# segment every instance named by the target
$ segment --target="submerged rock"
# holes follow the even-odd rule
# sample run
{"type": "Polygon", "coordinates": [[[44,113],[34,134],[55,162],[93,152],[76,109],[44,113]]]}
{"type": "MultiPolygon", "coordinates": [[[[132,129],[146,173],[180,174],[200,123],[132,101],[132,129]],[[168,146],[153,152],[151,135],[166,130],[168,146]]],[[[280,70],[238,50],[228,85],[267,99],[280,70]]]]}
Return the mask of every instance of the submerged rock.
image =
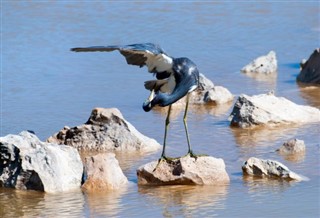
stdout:
{"type": "Polygon", "coordinates": [[[309,106],[298,105],[292,102],[285,98],[281,97],[277,97],[272,94],[262,94],[253,96],[241,95],[236,102],[232,111],[229,118],[231,121],[231,125],[236,126],[243,128],[255,126],[260,125],[275,125],[280,124],[299,123],[316,122],[320,122],[320,110],[316,108],[309,106]]]}
{"type": "Polygon", "coordinates": [[[271,160],[265,160],[253,157],[250,157],[242,166],[243,173],[249,175],[254,176],[267,177],[271,177],[284,179],[291,180],[296,180],[300,181],[302,180],[306,180],[306,178],[297,174],[294,172],[288,169],[288,167],[277,161],[271,160]]]}
{"type": "Polygon", "coordinates": [[[293,139],[284,143],[280,148],[275,151],[277,151],[281,154],[287,155],[294,154],[298,153],[305,152],[305,144],[303,140],[293,139]]]}
{"type": "Polygon", "coordinates": [[[213,157],[207,156],[201,156],[196,159],[189,156],[178,158],[171,161],[162,161],[157,167],[158,161],[153,161],[142,166],[137,170],[138,182],[139,185],[219,185],[229,183],[229,177],[225,169],[225,165],[223,159],[218,159],[213,157]]]}
{"type": "Polygon", "coordinates": [[[128,184],[128,180],[123,173],[116,158],[115,159],[115,154],[111,153],[101,153],[94,156],[86,157],[84,163],[84,168],[85,182],[81,187],[87,191],[97,191],[112,190],[119,189],[124,186],[128,184]]]}
{"type": "Polygon", "coordinates": [[[27,189],[38,190],[52,193],[57,192],[67,191],[80,188],[83,170],[83,166],[78,151],[70,146],[53,144],[42,142],[32,133],[25,131],[17,135],[9,135],[0,138],[0,186],[11,187],[24,190],[27,189]]]}
{"type": "Polygon", "coordinates": [[[242,73],[251,74],[273,74],[277,72],[277,63],[276,54],[274,51],[270,51],[267,55],[258,57],[247,65],[242,68],[241,71],[242,73]]]}
{"type": "Polygon", "coordinates": [[[297,77],[297,81],[304,83],[316,84],[320,84],[320,48],[317,48],[311,55],[308,60],[303,62],[300,64],[301,68],[300,74],[297,77]]]}
{"type": "Polygon", "coordinates": [[[129,151],[154,151],[160,148],[160,144],[155,141],[155,140],[143,135],[133,126],[127,121],[123,117],[119,110],[115,108],[96,108],[92,110],[90,118],[85,124],[71,128],[66,127],[54,135],[47,139],[48,142],[52,142],[60,144],[64,144],[72,146],[79,150],[96,151],[114,150],[129,151]]]}

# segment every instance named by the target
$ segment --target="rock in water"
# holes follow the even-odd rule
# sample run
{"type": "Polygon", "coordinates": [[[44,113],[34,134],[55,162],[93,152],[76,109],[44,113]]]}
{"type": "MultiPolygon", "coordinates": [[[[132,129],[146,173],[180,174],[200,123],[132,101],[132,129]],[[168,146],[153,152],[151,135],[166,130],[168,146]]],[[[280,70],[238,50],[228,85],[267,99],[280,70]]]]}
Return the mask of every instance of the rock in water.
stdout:
{"type": "Polygon", "coordinates": [[[123,117],[119,110],[115,108],[111,108],[107,109],[103,108],[96,108],[92,110],[90,118],[85,124],[71,128],[66,127],[54,135],[47,139],[48,142],[52,142],[60,144],[64,144],[72,146],[79,150],[92,151],[118,150],[125,151],[153,151],[157,150],[162,146],[154,140],[143,135],[133,126],[127,121],[123,117]]]}
{"type": "Polygon", "coordinates": [[[118,189],[128,184],[128,180],[123,173],[116,158],[115,159],[115,154],[111,153],[101,153],[94,156],[84,158],[86,159],[84,164],[85,168],[85,181],[82,188],[88,191],[96,191],[113,190],[118,189]]]}
{"type": "Polygon", "coordinates": [[[78,151],[70,146],[53,144],[42,142],[32,133],[25,131],[17,135],[9,135],[0,138],[0,186],[11,187],[18,189],[30,189],[43,191],[52,193],[57,192],[67,191],[80,188],[83,171],[83,166],[78,151]]]}
{"type": "Polygon", "coordinates": [[[297,77],[297,81],[304,83],[315,84],[320,84],[320,48],[317,48],[311,55],[307,61],[302,64],[301,65],[301,69],[300,73],[297,77]]]}
{"type": "MultiPolygon", "coordinates": [[[[190,95],[190,103],[195,104],[212,104],[219,105],[227,103],[231,101],[233,101],[234,97],[229,90],[224,87],[220,86],[214,86],[213,82],[202,74],[200,74],[199,79],[199,85],[197,89],[193,92],[190,95]]],[[[184,98],[182,101],[185,102],[184,98]]]]}
{"type": "Polygon", "coordinates": [[[272,74],[277,72],[277,63],[276,54],[274,51],[270,51],[266,56],[261,56],[257,58],[247,65],[241,69],[241,72],[248,74],[272,74]]]}
{"type": "Polygon", "coordinates": [[[201,156],[196,159],[189,156],[178,158],[171,161],[162,161],[157,167],[158,161],[154,161],[146,164],[142,166],[137,170],[138,182],[139,185],[214,185],[229,184],[229,177],[225,169],[225,165],[223,159],[218,159],[213,157],[207,156],[201,156]]]}
{"type": "Polygon", "coordinates": [[[212,103],[216,105],[224,104],[227,103],[231,101],[233,101],[234,97],[229,90],[221,86],[216,86],[214,87],[205,93],[204,97],[204,101],[207,103],[212,103]]]}
{"type": "Polygon", "coordinates": [[[298,153],[305,152],[305,147],[306,147],[303,140],[293,139],[286,142],[278,149],[276,150],[281,154],[294,154],[298,153]]]}
{"type": "Polygon", "coordinates": [[[244,174],[255,176],[266,177],[270,177],[286,179],[291,180],[306,180],[306,178],[297,174],[290,170],[286,166],[281,163],[277,161],[271,160],[265,160],[253,157],[251,157],[243,164],[242,169],[244,174]]]}
{"type": "Polygon", "coordinates": [[[249,97],[251,96],[243,95],[239,96],[230,115],[231,125],[236,126],[243,128],[250,127],[258,125],[275,125],[280,124],[299,123],[316,122],[320,122],[320,110],[316,108],[309,106],[298,105],[292,102],[285,98],[281,97],[277,97],[272,94],[262,94],[249,97]]]}

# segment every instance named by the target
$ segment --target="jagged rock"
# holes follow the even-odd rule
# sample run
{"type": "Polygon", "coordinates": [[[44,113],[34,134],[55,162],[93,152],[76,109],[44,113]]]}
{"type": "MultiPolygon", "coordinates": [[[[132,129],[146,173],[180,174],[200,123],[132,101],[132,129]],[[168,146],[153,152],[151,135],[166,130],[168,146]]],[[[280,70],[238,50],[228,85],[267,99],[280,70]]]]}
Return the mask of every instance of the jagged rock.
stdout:
{"type": "Polygon", "coordinates": [[[253,157],[250,157],[242,166],[243,173],[249,175],[254,176],[267,177],[271,177],[284,179],[291,180],[296,180],[300,181],[302,180],[306,180],[306,178],[297,174],[294,172],[288,169],[288,167],[277,161],[271,160],[265,160],[253,157]]]}
{"type": "MultiPolygon", "coordinates": [[[[214,86],[213,82],[202,74],[200,74],[199,79],[199,84],[198,89],[191,93],[190,102],[190,103],[197,104],[205,104],[209,103],[218,105],[226,103],[232,101],[234,97],[229,90],[221,86],[214,86]]],[[[181,101],[185,102],[184,100],[181,101]]]]}
{"type": "Polygon", "coordinates": [[[305,152],[305,144],[303,140],[293,139],[284,143],[280,148],[275,151],[277,151],[281,154],[286,154],[284,155],[290,154],[294,154],[302,152],[305,152]]]}
{"type": "Polygon", "coordinates": [[[199,75],[199,81],[198,90],[200,91],[204,91],[209,90],[214,87],[214,83],[203,74],[201,72],[199,75]]]}
{"type": "Polygon", "coordinates": [[[17,135],[9,135],[0,138],[0,186],[11,187],[18,189],[30,189],[43,191],[52,193],[57,192],[67,191],[80,188],[83,170],[83,166],[78,151],[70,146],[53,144],[42,142],[32,133],[25,131],[17,135]]]}
{"type": "Polygon", "coordinates": [[[316,122],[320,122],[320,110],[316,108],[309,106],[298,105],[292,102],[285,98],[281,97],[277,97],[270,93],[271,94],[264,94],[252,96],[242,95],[238,98],[230,115],[231,125],[236,126],[243,128],[250,127],[258,125],[275,125],[280,124],[299,123],[316,122]]]}
{"type": "Polygon", "coordinates": [[[225,165],[223,159],[218,159],[213,157],[207,156],[201,156],[196,159],[189,156],[178,158],[171,161],[162,161],[157,167],[158,161],[153,161],[142,166],[137,170],[138,182],[139,185],[219,185],[229,183],[229,177],[225,169],[225,165]]]}
{"type": "Polygon", "coordinates": [[[241,71],[242,72],[248,74],[272,74],[277,72],[277,63],[276,54],[274,51],[270,51],[267,55],[258,57],[247,65],[242,68],[241,71]]]}
{"type": "Polygon", "coordinates": [[[154,140],[143,135],[133,126],[127,121],[123,117],[119,110],[115,108],[96,108],[92,110],[90,118],[85,124],[71,128],[66,127],[54,135],[47,139],[48,142],[52,142],[60,144],[64,144],[72,146],[79,150],[94,151],[116,150],[127,151],[154,151],[160,148],[160,144],[154,140]]]}
{"type": "Polygon", "coordinates": [[[320,48],[317,48],[311,55],[308,60],[304,62],[303,60],[301,64],[300,63],[301,69],[300,73],[297,77],[297,81],[304,83],[316,84],[320,84],[320,48]]]}
{"type": "Polygon", "coordinates": [[[115,154],[111,153],[101,153],[94,156],[86,157],[84,163],[84,172],[85,182],[81,187],[87,191],[97,191],[112,190],[119,189],[124,186],[128,184],[128,180],[127,179],[120,168],[118,160],[115,158],[115,154]]]}

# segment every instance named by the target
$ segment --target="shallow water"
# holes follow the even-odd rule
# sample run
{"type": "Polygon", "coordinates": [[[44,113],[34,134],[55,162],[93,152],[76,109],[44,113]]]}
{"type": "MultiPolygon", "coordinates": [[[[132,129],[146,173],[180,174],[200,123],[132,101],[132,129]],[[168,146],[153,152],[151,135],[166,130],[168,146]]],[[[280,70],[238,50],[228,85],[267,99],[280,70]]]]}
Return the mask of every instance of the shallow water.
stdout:
{"type": "MultiPolygon", "coordinates": [[[[141,42],[154,42],[160,44],[172,57],[186,56],[196,62],[201,72],[216,84],[226,87],[236,96],[243,93],[251,95],[265,93],[273,89],[277,96],[283,96],[296,103],[320,108],[320,87],[309,88],[297,84],[295,79],[299,71],[299,60],[308,57],[319,44],[320,20],[319,2],[226,3],[212,2],[170,2],[155,3],[147,2],[133,3],[125,1],[109,2],[41,1],[1,1],[2,34],[1,91],[1,136],[18,133],[26,129],[35,131],[38,137],[44,140],[64,126],[75,126],[86,122],[93,107],[117,107],[128,121],[144,134],[162,142],[166,110],[155,110],[145,114],[140,105],[149,94],[143,87],[143,82],[153,77],[143,69],[126,65],[124,58],[117,53],[73,53],[68,50],[72,47],[96,45],[125,44],[141,42]],[[271,78],[252,78],[238,72],[242,67],[258,56],[266,54],[271,50],[276,51],[278,62],[278,75],[271,78]]],[[[227,119],[233,104],[220,107],[210,106],[192,106],[187,120],[195,153],[204,153],[224,159],[231,182],[229,186],[223,187],[137,187],[136,169],[141,165],[159,157],[161,151],[145,155],[117,153],[121,167],[132,184],[125,190],[98,194],[75,192],[52,195],[31,191],[22,191],[0,188],[0,217],[15,217],[20,216],[33,217],[151,217],[214,217],[319,217],[320,151],[319,124],[313,124],[242,130],[230,127],[227,119]],[[251,156],[280,161],[296,172],[310,178],[305,182],[290,182],[247,178],[242,176],[241,163],[251,156]],[[305,141],[307,149],[305,154],[292,158],[281,156],[274,152],[283,142],[292,138],[297,138],[305,141]]],[[[180,109],[173,111],[173,119],[168,138],[168,155],[177,156],[185,154],[187,150],[180,109]]]]}

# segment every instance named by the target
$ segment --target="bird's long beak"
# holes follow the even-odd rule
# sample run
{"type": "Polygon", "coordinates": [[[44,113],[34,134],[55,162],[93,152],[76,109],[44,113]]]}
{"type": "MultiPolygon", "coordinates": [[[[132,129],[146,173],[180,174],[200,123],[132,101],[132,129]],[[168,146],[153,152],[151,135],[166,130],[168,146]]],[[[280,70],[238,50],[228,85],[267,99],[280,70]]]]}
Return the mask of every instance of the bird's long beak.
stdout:
{"type": "Polygon", "coordinates": [[[153,100],[155,92],[154,89],[151,91],[149,98],[148,99],[149,103],[150,102],[153,100]]]}
{"type": "Polygon", "coordinates": [[[148,97],[143,104],[143,109],[147,112],[151,110],[152,109],[151,102],[153,100],[155,93],[154,88],[151,92],[149,97],[148,97]]]}

